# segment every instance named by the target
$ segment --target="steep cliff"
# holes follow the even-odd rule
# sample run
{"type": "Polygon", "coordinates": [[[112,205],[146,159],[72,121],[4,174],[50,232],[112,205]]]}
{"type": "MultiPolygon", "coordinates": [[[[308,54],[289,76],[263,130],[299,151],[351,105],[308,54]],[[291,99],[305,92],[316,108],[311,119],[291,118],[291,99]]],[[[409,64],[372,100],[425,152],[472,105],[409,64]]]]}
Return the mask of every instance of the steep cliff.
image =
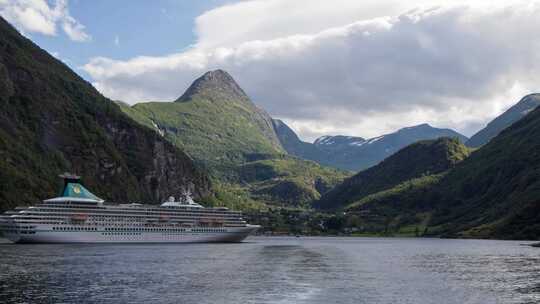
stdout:
{"type": "Polygon", "coordinates": [[[116,104],[99,94],[95,89],[66,66],[25,38],[4,20],[0,19],[0,210],[19,204],[28,204],[55,194],[60,186],[57,174],[66,171],[75,172],[83,176],[84,183],[97,194],[106,199],[120,201],[141,201],[157,203],[169,195],[177,193],[183,188],[190,188],[198,196],[210,195],[210,182],[205,173],[197,169],[189,157],[150,129],[140,125],[124,114],[116,104]]]}

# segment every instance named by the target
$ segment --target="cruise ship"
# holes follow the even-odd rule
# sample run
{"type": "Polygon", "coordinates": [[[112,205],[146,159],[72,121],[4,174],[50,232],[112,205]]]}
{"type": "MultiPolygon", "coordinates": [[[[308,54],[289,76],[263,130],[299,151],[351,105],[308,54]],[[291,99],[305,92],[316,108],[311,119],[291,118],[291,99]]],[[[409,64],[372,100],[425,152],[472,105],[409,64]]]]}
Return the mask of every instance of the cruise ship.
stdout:
{"type": "Polygon", "coordinates": [[[206,208],[192,200],[189,192],[183,192],[179,201],[171,197],[160,205],[146,205],[137,203],[121,204],[109,204],[86,189],[81,183],[79,175],[63,174],[64,186],[60,196],[45,200],[39,206],[19,207],[12,211],[8,211],[0,216],[0,229],[4,237],[15,243],[179,243],[240,242],[260,227],[247,224],[240,212],[232,211],[224,207],[206,208]]]}

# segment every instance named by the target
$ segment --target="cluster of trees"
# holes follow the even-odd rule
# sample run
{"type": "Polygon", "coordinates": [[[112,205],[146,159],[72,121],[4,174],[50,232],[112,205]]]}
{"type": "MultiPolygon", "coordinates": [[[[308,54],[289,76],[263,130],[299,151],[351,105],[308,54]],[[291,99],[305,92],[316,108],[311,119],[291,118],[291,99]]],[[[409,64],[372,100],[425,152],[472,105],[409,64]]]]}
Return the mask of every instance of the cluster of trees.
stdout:
{"type": "Polygon", "coordinates": [[[370,236],[421,236],[427,232],[425,227],[420,224],[421,219],[417,218],[404,218],[397,221],[392,217],[386,217],[377,215],[373,215],[368,212],[348,212],[330,213],[313,210],[309,210],[278,208],[253,211],[245,213],[245,217],[251,223],[263,226],[258,233],[270,235],[347,235],[370,236]]]}

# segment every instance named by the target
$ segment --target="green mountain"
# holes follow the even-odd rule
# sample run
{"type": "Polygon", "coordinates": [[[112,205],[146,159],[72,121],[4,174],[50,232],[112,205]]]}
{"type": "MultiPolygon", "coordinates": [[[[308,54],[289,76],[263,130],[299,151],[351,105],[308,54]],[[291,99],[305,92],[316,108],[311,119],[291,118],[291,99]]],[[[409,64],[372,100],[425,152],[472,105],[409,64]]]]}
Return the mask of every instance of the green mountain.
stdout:
{"type": "Polygon", "coordinates": [[[407,180],[391,188],[362,197],[350,204],[348,212],[365,215],[366,225],[385,230],[393,227],[395,231],[407,226],[419,228],[426,235],[458,237],[521,239],[540,239],[540,109],[536,109],[506,129],[453,168],[445,172],[407,180]]]}
{"type": "Polygon", "coordinates": [[[321,194],[347,175],[335,169],[324,168],[314,163],[293,157],[287,156],[275,132],[272,120],[266,112],[255,105],[227,72],[220,70],[206,72],[190,86],[183,95],[174,102],[156,102],[140,103],[130,107],[124,104],[119,103],[124,112],[137,121],[154,129],[166,139],[188,153],[198,165],[207,168],[214,178],[222,184],[220,188],[227,192],[226,188],[236,189],[259,202],[284,205],[300,205],[305,206],[308,202],[319,198],[321,194]]]}
{"type": "Polygon", "coordinates": [[[356,202],[369,195],[390,189],[406,181],[444,172],[453,167],[469,155],[469,151],[457,138],[439,138],[441,139],[420,141],[410,145],[400,150],[377,165],[361,172],[347,179],[323,195],[320,200],[314,206],[324,209],[336,209],[345,207],[356,202]]]}
{"type": "Polygon", "coordinates": [[[134,119],[158,131],[163,137],[182,149],[195,160],[198,164],[207,168],[214,174],[221,178],[230,179],[237,176],[230,176],[235,166],[251,160],[259,154],[278,154],[285,153],[280,144],[273,130],[271,119],[266,112],[256,107],[228,73],[221,70],[208,72],[194,82],[181,97],[174,102],[157,102],[139,103],[130,108],[124,106],[123,110],[134,119]]]}
{"type": "Polygon", "coordinates": [[[455,236],[540,239],[540,109],[535,109],[524,117],[505,129],[484,146],[473,153],[470,157],[448,173],[430,193],[431,201],[436,202],[430,226],[433,226],[433,233],[455,236]]]}
{"type": "Polygon", "coordinates": [[[210,195],[210,182],[207,176],[196,168],[188,156],[151,130],[138,124],[124,114],[116,104],[99,94],[95,89],[66,66],[25,38],[0,17],[0,209],[4,210],[22,204],[35,203],[39,200],[56,195],[61,185],[57,175],[68,170],[82,175],[87,187],[104,199],[119,201],[141,201],[158,203],[169,195],[180,192],[182,188],[190,188],[198,197],[210,195]]]}
{"type": "Polygon", "coordinates": [[[520,119],[540,105],[540,94],[531,94],[524,97],[516,104],[490,122],[487,126],[472,136],[466,143],[467,146],[472,147],[480,147],[488,142],[502,131],[520,119]]]}
{"type": "Polygon", "coordinates": [[[463,142],[467,141],[466,137],[452,130],[436,128],[426,124],[403,128],[395,132],[369,139],[359,137],[338,135],[339,136],[324,136],[317,139],[313,144],[301,141],[295,133],[283,122],[279,120],[274,120],[274,127],[282,145],[288,153],[306,159],[315,161],[323,165],[339,168],[345,170],[356,171],[365,169],[375,165],[404,147],[420,140],[426,140],[447,137],[457,138],[463,142]]]}
{"type": "Polygon", "coordinates": [[[309,207],[310,203],[319,199],[321,195],[336,185],[349,175],[344,172],[336,169],[324,167],[314,162],[304,160],[289,156],[283,155],[284,156],[264,159],[246,163],[240,166],[237,170],[239,174],[241,183],[246,186],[253,195],[256,200],[274,204],[277,202],[285,206],[309,207]]]}

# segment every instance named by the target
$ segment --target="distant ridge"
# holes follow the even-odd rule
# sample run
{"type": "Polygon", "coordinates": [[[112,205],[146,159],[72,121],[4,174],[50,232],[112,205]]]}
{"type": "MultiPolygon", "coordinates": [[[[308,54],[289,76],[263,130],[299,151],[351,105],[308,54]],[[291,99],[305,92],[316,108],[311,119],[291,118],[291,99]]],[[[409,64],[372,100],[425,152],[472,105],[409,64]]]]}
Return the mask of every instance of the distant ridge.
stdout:
{"type": "Polygon", "coordinates": [[[306,159],[315,161],[319,163],[323,163],[324,155],[322,155],[323,152],[319,150],[316,146],[311,143],[303,142],[298,136],[286,123],[281,120],[277,119],[272,119],[273,127],[278,137],[280,142],[283,147],[289,154],[297,156],[306,159]]]}
{"type": "Polygon", "coordinates": [[[461,134],[450,129],[434,128],[428,124],[424,124],[403,128],[395,132],[368,139],[360,137],[339,135],[337,136],[323,136],[315,140],[313,144],[301,141],[295,133],[283,121],[277,120],[273,120],[274,124],[274,128],[284,148],[290,153],[299,157],[315,161],[321,164],[345,170],[353,171],[357,171],[371,167],[406,146],[417,141],[433,139],[444,137],[458,138],[462,143],[468,139],[461,134]]]}
{"type": "Polygon", "coordinates": [[[490,122],[489,122],[487,126],[472,136],[466,143],[467,146],[472,147],[479,147],[489,142],[493,137],[497,136],[500,132],[532,111],[540,105],[540,94],[530,94],[522,98],[517,104],[516,104],[490,122]]]}

